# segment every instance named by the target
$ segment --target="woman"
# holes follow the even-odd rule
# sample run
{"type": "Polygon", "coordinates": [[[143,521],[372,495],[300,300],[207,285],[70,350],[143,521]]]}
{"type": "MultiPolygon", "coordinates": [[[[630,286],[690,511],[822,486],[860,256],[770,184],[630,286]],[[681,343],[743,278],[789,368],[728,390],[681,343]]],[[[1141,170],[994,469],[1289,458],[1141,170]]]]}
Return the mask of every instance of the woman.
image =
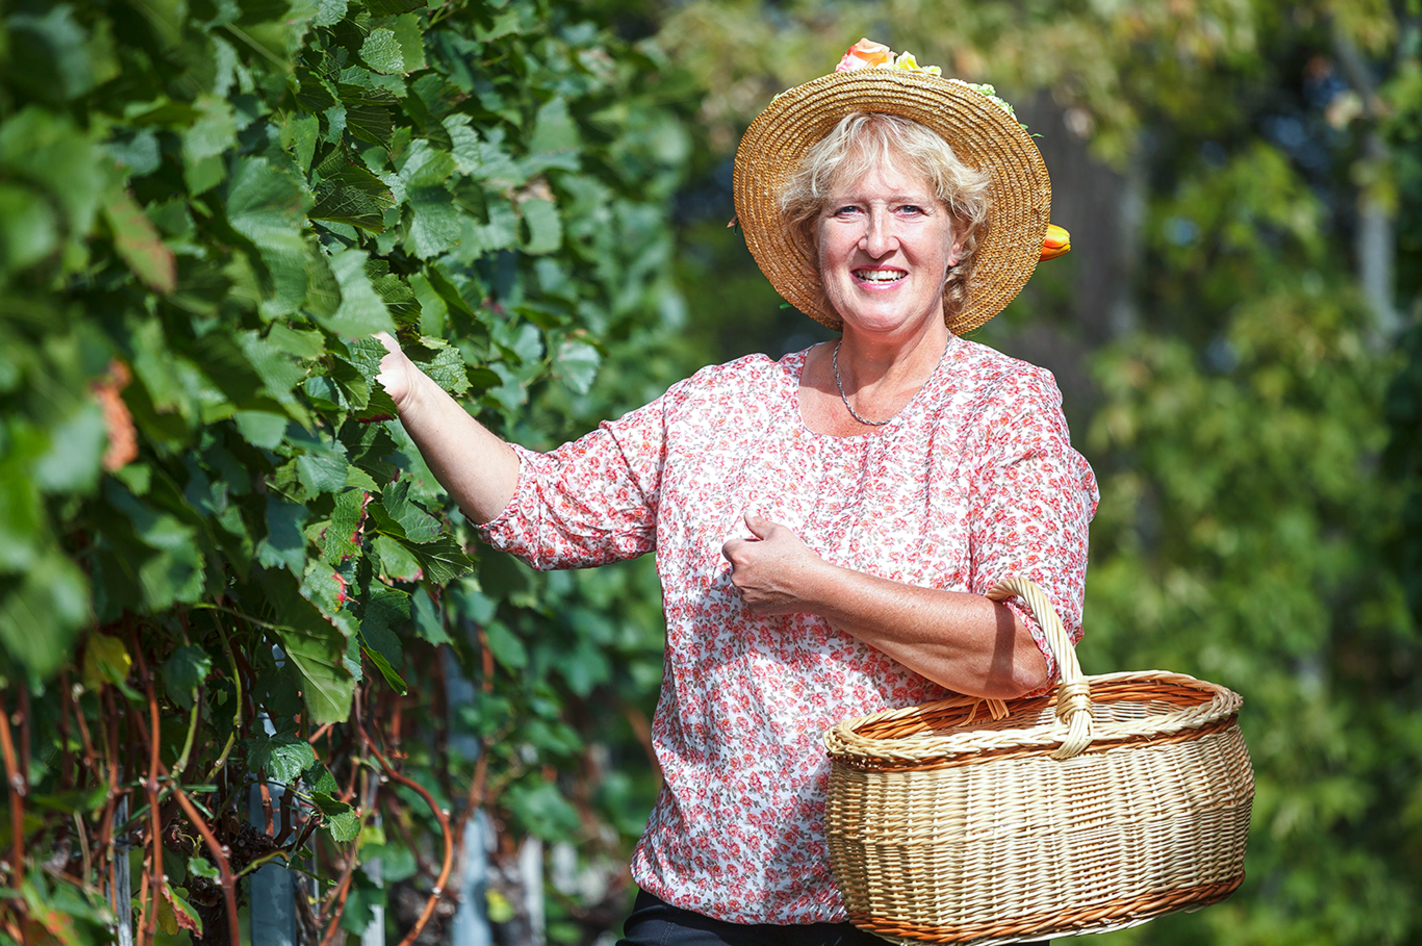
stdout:
{"type": "MultiPolygon", "coordinates": [[[[666,783],[631,866],[642,893],[626,929],[629,942],[881,942],[849,925],[828,868],[821,823],[827,764],[820,735],[840,719],[959,693],[1009,699],[1048,686],[1055,671],[1026,609],[982,597],[999,578],[1027,574],[1048,590],[1072,635],[1079,637],[1088,523],[1097,503],[1092,471],[1071,447],[1050,374],[957,337],[998,312],[1025,283],[1041,251],[1050,192],[1040,158],[1026,133],[990,98],[970,87],[908,68],[840,71],[779,96],[746,133],[736,163],[737,213],[756,259],[783,297],[844,335],[776,362],[759,355],[702,370],[654,402],[544,456],[505,444],[479,425],[392,346],[381,377],[429,465],[489,541],[540,568],[591,566],[656,550],[668,625],[665,675],[653,732],[666,783]]],[[[841,65],[869,64],[887,50],[861,41],[841,65]]]]}

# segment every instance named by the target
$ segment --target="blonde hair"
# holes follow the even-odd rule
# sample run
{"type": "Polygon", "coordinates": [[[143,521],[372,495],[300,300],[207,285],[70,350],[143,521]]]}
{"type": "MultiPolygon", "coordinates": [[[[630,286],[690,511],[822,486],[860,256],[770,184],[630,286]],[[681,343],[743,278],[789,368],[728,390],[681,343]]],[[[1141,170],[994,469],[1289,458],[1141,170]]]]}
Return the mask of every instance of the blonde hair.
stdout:
{"type": "Polygon", "coordinates": [[[781,212],[790,238],[807,250],[813,272],[806,273],[823,297],[823,289],[817,263],[816,242],[817,222],[834,187],[842,181],[857,181],[870,171],[905,164],[928,182],[937,200],[947,209],[954,221],[954,238],[962,241],[957,264],[949,269],[943,288],[945,318],[950,320],[967,306],[977,245],[989,226],[989,175],[962,162],[945,139],[923,125],[903,117],[883,113],[855,112],[845,116],[826,137],[809,149],[794,175],[787,181],[780,198],[781,212]]]}

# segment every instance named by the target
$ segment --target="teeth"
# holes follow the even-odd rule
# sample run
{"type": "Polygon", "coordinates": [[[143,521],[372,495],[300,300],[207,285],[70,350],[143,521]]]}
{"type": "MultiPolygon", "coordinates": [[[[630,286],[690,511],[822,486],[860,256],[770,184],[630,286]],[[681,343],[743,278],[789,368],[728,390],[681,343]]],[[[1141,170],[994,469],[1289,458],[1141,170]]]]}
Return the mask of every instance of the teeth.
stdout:
{"type": "Polygon", "coordinates": [[[905,274],[901,272],[887,271],[858,271],[857,274],[862,280],[874,282],[892,282],[897,281],[903,278],[905,274]]]}

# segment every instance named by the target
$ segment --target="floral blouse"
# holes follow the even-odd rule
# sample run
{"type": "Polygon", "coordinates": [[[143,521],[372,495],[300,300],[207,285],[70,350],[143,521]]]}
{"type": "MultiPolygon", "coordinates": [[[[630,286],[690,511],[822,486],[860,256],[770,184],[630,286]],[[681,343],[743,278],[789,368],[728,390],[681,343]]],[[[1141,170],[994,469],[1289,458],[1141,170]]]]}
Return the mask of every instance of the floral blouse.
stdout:
{"type": "MultiPolygon", "coordinates": [[[[954,336],[938,368],[911,402],[885,426],[851,439],[818,434],[804,426],[798,387],[807,351],[773,361],[759,354],[702,370],[655,401],[545,455],[519,449],[521,467],[516,496],[500,516],[480,529],[486,540],[541,569],[591,566],[655,551],[667,626],[664,679],[652,731],[665,782],[631,866],[638,885],[672,904],[727,921],[789,924],[844,920],[846,914],[829,870],[822,820],[828,765],[821,734],[842,719],[944,697],[943,689],[810,613],[758,618],[743,607],[720,549],[730,537],[750,537],[742,518],[750,510],[787,526],[828,562],[911,585],[983,594],[1002,577],[1029,575],[1047,590],[1075,641],[1080,637],[1089,522],[1097,506],[1096,478],[1072,446],[1051,373],[954,336]]],[[[1046,653],[1036,622],[1018,608],[1046,653]]]]}

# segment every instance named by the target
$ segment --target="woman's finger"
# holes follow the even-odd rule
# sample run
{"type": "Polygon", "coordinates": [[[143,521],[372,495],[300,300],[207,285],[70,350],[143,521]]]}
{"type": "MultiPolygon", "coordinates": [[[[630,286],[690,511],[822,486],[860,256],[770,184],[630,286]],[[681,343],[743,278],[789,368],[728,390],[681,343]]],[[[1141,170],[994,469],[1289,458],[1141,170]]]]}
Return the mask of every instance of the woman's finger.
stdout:
{"type": "Polygon", "coordinates": [[[376,332],[373,337],[380,341],[384,346],[389,354],[398,354],[401,350],[397,340],[386,331],[376,332]]]}

